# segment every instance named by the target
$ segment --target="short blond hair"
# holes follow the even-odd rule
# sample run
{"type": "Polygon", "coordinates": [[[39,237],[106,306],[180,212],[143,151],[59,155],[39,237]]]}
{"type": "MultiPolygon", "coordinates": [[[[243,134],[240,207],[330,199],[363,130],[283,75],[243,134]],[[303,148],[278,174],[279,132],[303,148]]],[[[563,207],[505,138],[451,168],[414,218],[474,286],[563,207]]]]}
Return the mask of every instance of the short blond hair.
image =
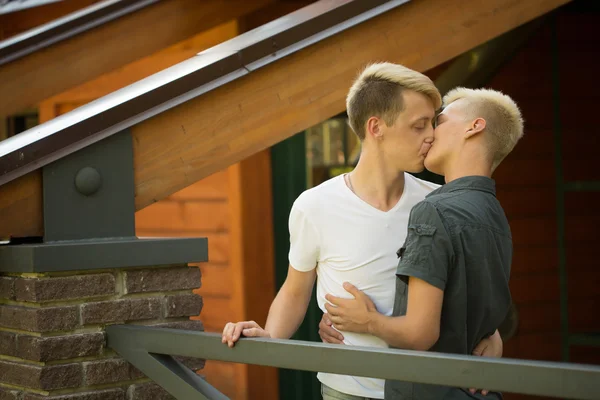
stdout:
{"type": "Polygon", "coordinates": [[[381,117],[388,126],[392,126],[399,114],[405,108],[401,94],[405,90],[411,90],[426,95],[432,102],[436,110],[441,107],[441,95],[430,78],[418,72],[397,64],[385,62],[370,64],[360,73],[350,89],[346,99],[346,107],[350,125],[361,141],[366,137],[365,126],[370,117],[375,116],[381,117]]]}
{"type": "Polygon", "coordinates": [[[488,134],[490,146],[489,150],[493,158],[492,170],[495,170],[500,163],[513,149],[524,133],[524,121],[519,108],[513,99],[499,91],[488,89],[471,89],[459,87],[452,90],[445,95],[443,99],[444,107],[460,99],[466,100],[466,109],[468,118],[482,118],[486,120],[486,126],[485,130],[488,134]]]}

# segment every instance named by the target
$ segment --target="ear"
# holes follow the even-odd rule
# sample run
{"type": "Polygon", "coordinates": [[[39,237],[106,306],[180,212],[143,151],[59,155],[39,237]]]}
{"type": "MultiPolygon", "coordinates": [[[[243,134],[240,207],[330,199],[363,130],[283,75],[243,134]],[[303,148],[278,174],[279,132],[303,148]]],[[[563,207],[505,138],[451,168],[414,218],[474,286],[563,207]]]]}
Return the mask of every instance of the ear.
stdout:
{"type": "Polygon", "coordinates": [[[381,139],[383,136],[383,121],[377,117],[370,117],[367,122],[366,125],[366,131],[367,135],[372,137],[375,139],[381,139]]]}
{"type": "Polygon", "coordinates": [[[469,138],[473,137],[479,133],[484,131],[486,127],[486,123],[485,119],[481,118],[478,118],[473,121],[466,132],[465,137],[465,139],[469,139],[469,138]]]}

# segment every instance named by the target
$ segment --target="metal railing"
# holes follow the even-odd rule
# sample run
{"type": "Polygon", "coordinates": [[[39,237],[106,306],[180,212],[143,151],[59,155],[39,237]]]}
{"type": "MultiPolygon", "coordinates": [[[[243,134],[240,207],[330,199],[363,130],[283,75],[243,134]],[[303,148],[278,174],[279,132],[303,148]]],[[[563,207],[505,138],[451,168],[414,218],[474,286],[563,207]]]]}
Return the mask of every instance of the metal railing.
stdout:
{"type": "Polygon", "coordinates": [[[598,399],[600,392],[600,366],[565,363],[508,359],[500,359],[403,350],[345,346],[290,340],[264,339],[241,339],[233,349],[221,343],[221,336],[217,334],[133,325],[116,325],[107,327],[108,345],[145,374],[179,400],[196,399],[227,399],[227,397],[171,356],[184,356],[223,361],[301,370],[378,378],[465,388],[474,387],[497,391],[576,399],[598,399]]]}
{"type": "Polygon", "coordinates": [[[82,33],[153,4],[161,0],[106,0],[84,8],[15,36],[0,42],[0,66],[16,60],[25,56],[82,33]]]}

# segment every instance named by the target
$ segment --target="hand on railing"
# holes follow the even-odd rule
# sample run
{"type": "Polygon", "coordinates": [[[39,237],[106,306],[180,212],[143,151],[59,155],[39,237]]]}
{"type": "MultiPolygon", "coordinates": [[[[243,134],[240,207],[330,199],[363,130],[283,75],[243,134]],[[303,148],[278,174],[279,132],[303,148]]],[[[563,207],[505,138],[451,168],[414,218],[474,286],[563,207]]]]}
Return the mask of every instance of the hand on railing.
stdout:
{"type": "Polygon", "coordinates": [[[319,324],[319,335],[324,343],[339,344],[343,344],[344,337],[341,332],[338,331],[332,327],[333,324],[329,318],[329,314],[325,313],[322,318],[319,324]]]}
{"type": "Polygon", "coordinates": [[[234,323],[230,322],[225,325],[222,335],[222,343],[226,343],[230,348],[234,346],[237,341],[242,337],[270,337],[270,334],[261,327],[254,321],[245,321],[234,323]]]}

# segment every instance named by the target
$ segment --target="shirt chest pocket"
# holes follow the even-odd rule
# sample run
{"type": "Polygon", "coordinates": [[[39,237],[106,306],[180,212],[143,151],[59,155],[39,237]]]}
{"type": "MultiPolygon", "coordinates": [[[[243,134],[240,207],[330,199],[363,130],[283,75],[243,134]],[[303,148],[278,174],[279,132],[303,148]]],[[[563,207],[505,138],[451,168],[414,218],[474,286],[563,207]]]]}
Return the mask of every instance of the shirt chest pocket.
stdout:
{"type": "Polygon", "coordinates": [[[426,224],[410,224],[408,227],[408,231],[407,238],[403,246],[398,250],[397,254],[399,258],[399,263],[409,263],[415,265],[421,265],[426,262],[432,250],[434,236],[437,228],[435,226],[426,224]]]}

